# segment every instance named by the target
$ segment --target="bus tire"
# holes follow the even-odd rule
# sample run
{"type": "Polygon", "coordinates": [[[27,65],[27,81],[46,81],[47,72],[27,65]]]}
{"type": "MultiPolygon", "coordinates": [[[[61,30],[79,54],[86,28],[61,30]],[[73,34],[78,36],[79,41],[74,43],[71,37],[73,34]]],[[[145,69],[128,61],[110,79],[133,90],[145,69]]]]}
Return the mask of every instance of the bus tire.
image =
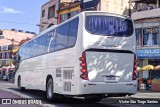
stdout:
{"type": "Polygon", "coordinates": [[[21,84],[21,77],[19,75],[18,80],[18,90],[20,91],[24,91],[25,89],[25,87],[22,87],[21,84]]]}
{"type": "Polygon", "coordinates": [[[53,91],[53,79],[50,77],[51,78],[47,79],[47,83],[46,86],[47,84],[46,89],[46,95],[48,100],[51,101],[52,100],[54,96],[53,91]]]}

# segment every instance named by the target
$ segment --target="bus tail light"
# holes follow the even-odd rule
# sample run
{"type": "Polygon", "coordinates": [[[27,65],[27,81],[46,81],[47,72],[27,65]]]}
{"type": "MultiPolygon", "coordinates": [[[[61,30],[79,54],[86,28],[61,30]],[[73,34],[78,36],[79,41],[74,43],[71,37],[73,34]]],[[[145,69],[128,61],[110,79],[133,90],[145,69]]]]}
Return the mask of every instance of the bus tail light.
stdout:
{"type": "Polygon", "coordinates": [[[88,74],[87,70],[86,57],[86,53],[84,52],[83,51],[82,55],[83,56],[78,59],[81,61],[80,65],[82,68],[81,67],[81,72],[82,74],[80,76],[81,79],[88,80],[88,74]]]}
{"type": "Polygon", "coordinates": [[[136,60],[136,55],[134,53],[134,64],[133,71],[133,75],[132,80],[136,80],[137,78],[137,72],[136,74],[137,70],[136,72],[137,65],[136,60]]]}

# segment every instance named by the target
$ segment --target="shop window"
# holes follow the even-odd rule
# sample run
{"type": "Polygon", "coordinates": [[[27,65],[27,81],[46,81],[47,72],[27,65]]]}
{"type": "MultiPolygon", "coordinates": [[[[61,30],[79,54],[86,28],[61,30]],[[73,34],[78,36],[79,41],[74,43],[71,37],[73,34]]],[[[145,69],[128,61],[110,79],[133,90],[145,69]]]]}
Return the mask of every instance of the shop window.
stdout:
{"type": "Polygon", "coordinates": [[[135,30],[136,34],[136,43],[138,48],[140,48],[142,45],[142,29],[140,28],[141,29],[137,29],[135,30]]]}
{"type": "Polygon", "coordinates": [[[2,59],[5,59],[5,53],[2,53],[2,59]]]}
{"type": "Polygon", "coordinates": [[[5,52],[5,58],[3,59],[7,59],[7,52],[5,52]]]}
{"type": "Polygon", "coordinates": [[[0,31],[0,35],[3,35],[3,31],[0,31]]]}
{"type": "Polygon", "coordinates": [[[143,31],[143,45],[146,46],[150,46],[159,45],[159,36],[158,38],[159,32],[159,28],[157,27],[153,27],[155,28],[144,28],[143,31]]]}
{"type": "Polygon", "coordinates": [[[76,11],[74,11],[70,13],[71,17],[72,17],[78,14],[78,10],[76,11]]]}
{"type": "Polygon", "coordinates": [[[65,21],[78,14],[79,12],[77,11],[79,10],[75,11],[69,13],[63,14],[60,16],[61,20],[60,23],[61,21],[61,23],[65,21]]]}
{"type": "Polygon", "coordinates": [[[9,45],[8,48],[8,50],[12,50],[12,45],[9,45]]]}
{"type": "Polygon", "coordinates": [[[7,60],[8,58],[9,60],[9,53],[8,52],[4,53],[7,55],[5,55],[7,60]]]}
{"type": "Polygon", "coordinates": [[[63,14],[60,16],[61,20],[60,23],[61,21],[61,23],[67,20],[68,18],[67,14],[63,14]]]}
{"type": "Polygon", "coordinates": [[[43,9],[42,14],[41,16],[44,17],[45,15],[45,9],[44,11],[43,9]]]}
{"type": "Polygon", "coordinates": [[[48,19],[53,18],[55,15],[55,5],[54,5],[50,7],[49,6],[48,13],[48,19]]]}
{"type": "Polygon", "coordinates": [[[7,54],[8,59],[11,59],[12,57],[12,52],[8,52],[8,56],[7,54]]]}

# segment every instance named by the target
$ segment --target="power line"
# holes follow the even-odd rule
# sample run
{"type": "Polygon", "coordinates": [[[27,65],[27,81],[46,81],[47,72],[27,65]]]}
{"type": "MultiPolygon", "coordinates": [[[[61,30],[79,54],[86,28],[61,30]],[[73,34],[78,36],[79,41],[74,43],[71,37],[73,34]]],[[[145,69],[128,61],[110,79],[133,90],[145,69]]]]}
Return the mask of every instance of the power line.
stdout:
{"type": "Polygon", "coordinates": [[[34,26],[38,24],[28,23],[15,22],[5,21],[0,21],[0,22],[7,23],[11,23],[20,24],[33,25],[34,25],[34,26]]]}

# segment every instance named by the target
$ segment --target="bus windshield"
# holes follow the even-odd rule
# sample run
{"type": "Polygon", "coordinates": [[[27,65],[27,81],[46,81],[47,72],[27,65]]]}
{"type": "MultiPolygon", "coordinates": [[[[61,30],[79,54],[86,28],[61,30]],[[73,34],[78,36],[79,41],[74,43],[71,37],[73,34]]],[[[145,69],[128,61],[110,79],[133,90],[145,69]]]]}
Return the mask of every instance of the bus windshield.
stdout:
{"type": "Polygon", "coordinates": [[[90,16],[86,16],[86,30],[90,33],[100,35],[109,36],[126,37],[131,36],[133,33],[133,25],[131,20],[126,18],[122,18],[113,16],[97,15],[88,15],[90,16]]]}

